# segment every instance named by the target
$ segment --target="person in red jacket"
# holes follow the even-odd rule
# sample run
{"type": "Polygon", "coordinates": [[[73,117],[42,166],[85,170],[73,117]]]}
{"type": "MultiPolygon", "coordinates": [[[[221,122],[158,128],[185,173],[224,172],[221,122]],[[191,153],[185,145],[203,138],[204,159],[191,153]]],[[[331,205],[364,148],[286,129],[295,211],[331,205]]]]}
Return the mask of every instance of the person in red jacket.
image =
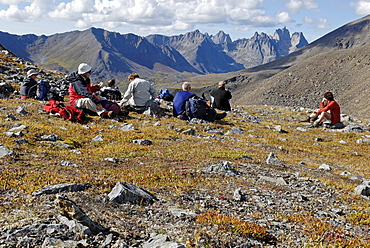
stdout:
{"type": "Polygon", "coordinates": [[[108,111],[102,107],[101,99],[97,96],[92,93],[97,91],[101,88],[97,85],[93,86],[90,85],[91,66],[85,63],[81,63],[78,67],[78,71],[71,73],[68,77],[71,82],[68,91],[70,99],[70,105],[80,108],[87,109],[98,114],[100,116],[104,118],[113,118],[114,116],[113,111],[108,111]]]}
{"type": "Polygon", "coordinates": [[[326,92],[323,99],[320,103],[320,109],[317,110],[313,112],[310,116],[311,120],[313,118],[317,118],[317,119],[312,125],[312,127],[317,127],[321,125],[325,120],[330,120],[331,124],[332,125],[337,123],[341,121],[340,116],[340,107],[338,103],[334,100],[334,97],[332,92],[326,92]]]}

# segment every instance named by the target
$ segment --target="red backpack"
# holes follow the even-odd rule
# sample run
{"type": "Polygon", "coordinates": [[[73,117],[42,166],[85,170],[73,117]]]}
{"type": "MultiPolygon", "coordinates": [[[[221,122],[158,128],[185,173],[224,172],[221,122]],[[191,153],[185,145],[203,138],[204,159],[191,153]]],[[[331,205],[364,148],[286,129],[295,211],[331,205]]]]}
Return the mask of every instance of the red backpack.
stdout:
{"type": "Polygon", "coordinates": [[[50,100],[47,104],[42,107],[49,113],[54,114],[58,114],[64,118],[65,120],[69,120],[73,122],[84,123],[85,119],[86,118],[84,112],[80,110],[73,106],[68,104],[64,104],[63,102],[59,102],[52,100],[50,100]]]}

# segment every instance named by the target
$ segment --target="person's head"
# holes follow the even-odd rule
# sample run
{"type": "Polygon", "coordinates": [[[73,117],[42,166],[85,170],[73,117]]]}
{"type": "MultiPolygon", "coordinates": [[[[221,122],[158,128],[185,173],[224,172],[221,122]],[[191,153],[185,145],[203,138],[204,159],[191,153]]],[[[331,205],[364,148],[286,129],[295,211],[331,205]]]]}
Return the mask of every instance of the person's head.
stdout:
{"type": "Polygon", "coordinates": [[[224,82],[226,81],[221,81],[218,83],[218,87],[220,88],[222,88],[220,87],[225,88],[226,83],[224,82]]]}
{"type": "Polygon", "coordinates": [[[324,98],[330,101],[333,101],[334,99],[333,93],[331,92],[327,92],[324,94],[324,98]]]}
{"type": "Polygon", "coordinates": [[[108,86],[113,88],[114,86],[115,88],[115,79],[111,79],[109,80],[108,81],[108,86]]]}
{"type": "Polygon", "coordinates": [[[78,74],[81,75],[86,78],[89,78],[91,74],[91,71],[92,67],[85,63],[81,63],[78,67],[78,74]]]}
{"type": "Polygon", "coordinates": [[[128,80],[131,81],[135,79],[136,78],[140,78],[138,74],[137,73],[133,73],[128,76],[128,80]]]}
{"type": "Polygon", "coordinates": [[[27,73],[27,77],[34,78],[36,78],[38,74],[38,72],[34,69],[30,69],[27,73]]]}
{"type": "Polygon", "coordinates": [[[191,84],[188,82],[184,82],[182,85],[182,89],[185,91],[190,91],[191,89],[191,84]]]}

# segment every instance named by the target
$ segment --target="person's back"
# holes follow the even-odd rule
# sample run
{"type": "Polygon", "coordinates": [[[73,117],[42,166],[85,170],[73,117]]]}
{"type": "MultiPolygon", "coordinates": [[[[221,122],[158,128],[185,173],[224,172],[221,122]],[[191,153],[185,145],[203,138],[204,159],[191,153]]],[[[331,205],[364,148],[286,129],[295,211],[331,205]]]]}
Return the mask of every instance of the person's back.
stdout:
{"type": "Polygon", "coordinates": [[[229,101],[232,97],[231,93],[225,88],[225,82],[221,81],[220,83],[219,81],[219,87],[211,92],[210,94],[213,98],[213,100],[212,107],[216,108],[220,110],[231,111],[230,101],[229,103],[229,101]]]}
{"type": "Polygon", "coordinates": [[[148,102],[149,101],[155,99],[156,95],[156,90],[153,85],[152,85],[147,81],[143,79],[139,78],[139,76],[135,73],[129,76],[130,83],[128,87],[120,104],[124,106],[127,101],[131,107],[142,107],[147,106],[148,102]]]}
{"type": "Polygon", "coordinates": [[[145,106],[148,101],[155,98],[155,91],[156,91],[152,85],[147,81],[143,79],[137,78],[133,81],[134,89],[132,98],[135,106],[145,106]]]}
{"type": "Polygon", "coordinates": [[[173,113],[175,117],[185,114],[185,104],[188,99],[195,95],[196,94],[189,92],[191,91],[183,90],[176,93],[176,94],[173,101],[173,113]]]}
{"type": "MultiPolygon", "coordinates": [[[[185,81],[182,86],[183,90],[177,93],[174,98],[173,103],[173,116],[183,120],[189,120],[193,118],[200,118],[208,121],[219,120],[225,117],[227,113],[218,114],[215,110],[211,108],[207,105],[205,100],[198,97],[193,93],[191,91],[191,84],[185,81]],[[197,104],[196,101],[199,101],[199,104],[204,104],[205,114],[203,112],[202,116],[193,116],[191,113],[192,109],[189,98],[194,98],[194,103],[197,104]],[[187,109],[188,111],[190,113],[187,113],[187,109]]],[[[195,114],[196,115],[199,113],[195,114]]]]}

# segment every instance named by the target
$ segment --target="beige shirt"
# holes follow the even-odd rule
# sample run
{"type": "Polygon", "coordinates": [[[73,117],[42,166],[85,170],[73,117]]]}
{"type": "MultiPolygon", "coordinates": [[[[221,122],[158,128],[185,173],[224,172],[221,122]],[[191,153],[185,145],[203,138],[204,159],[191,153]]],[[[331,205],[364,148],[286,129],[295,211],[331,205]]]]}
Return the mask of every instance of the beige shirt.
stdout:
{"type": "Polygon", "coordinates": [[[132,106],[146,106],[147,102],[152,99],[155,99],[156,95],[156,90],[154,86],[152,85],[147,81],[139,78],[136,78],[132,81],[131,81],[127,89],[121,102],[121,104],[123,104],[127,102],[132,106]]]}

